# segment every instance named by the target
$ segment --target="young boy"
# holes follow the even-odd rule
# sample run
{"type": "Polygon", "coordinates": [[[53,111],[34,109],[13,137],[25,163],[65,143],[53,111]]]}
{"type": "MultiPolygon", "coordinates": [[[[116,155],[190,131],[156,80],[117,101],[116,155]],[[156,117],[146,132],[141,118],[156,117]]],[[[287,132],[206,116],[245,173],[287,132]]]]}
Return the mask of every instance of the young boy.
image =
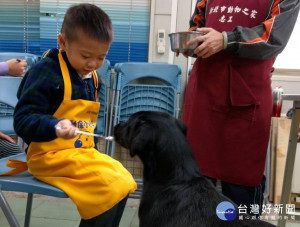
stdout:
{"type": "Polygon", "coordinates": [[[28,71],[23,80],[18,92],[19,101],[15,109],[14,118],[14,124],[16,132],[29,146],[27,152],[27,164],[29,172],[42,181],[62,189],[75,203],[82,218],[80,227],[90,226],[113,227],[118,226],[129,193],[134,192],[137,186],[131,174],[117,161],[106,155],[100,153],[96,150],[93,137],[75,133],[76,128],[83,131],[93,132],[96,125],[100,104],[96,102],[98,81],[94,70],[101,67],[110,47],[113,37],[113,29],[109,16],[99,8],[90,4],[80,4],[71,7],[67,10],[58,39],[61,50],[51,49],[43,59],[28,71]]]}

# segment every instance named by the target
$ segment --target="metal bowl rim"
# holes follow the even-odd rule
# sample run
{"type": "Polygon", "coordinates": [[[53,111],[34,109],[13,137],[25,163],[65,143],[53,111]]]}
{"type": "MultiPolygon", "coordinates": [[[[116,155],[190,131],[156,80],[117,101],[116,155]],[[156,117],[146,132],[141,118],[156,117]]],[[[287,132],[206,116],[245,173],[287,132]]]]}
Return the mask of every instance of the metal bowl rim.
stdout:
{"type": "Polygon", "coordinates": [[[174,34],[200,34],[198,35],[204,34],[204,33],[196,31],[185,31],[187,32],[182,31],[184,32],[180,32],[170,33],[169,36],[170,36],[174,34]]]}

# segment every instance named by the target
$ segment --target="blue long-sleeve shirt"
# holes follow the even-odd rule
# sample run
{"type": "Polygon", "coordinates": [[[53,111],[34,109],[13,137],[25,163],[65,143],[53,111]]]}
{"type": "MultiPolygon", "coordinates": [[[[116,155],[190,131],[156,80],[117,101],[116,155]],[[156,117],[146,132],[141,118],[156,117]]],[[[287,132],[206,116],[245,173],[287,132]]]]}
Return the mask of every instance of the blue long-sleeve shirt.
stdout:
{"type": "MultiPolygon", "coordinates": [[[[58,49],[52,49],[48,55],[30,69],[26,74],[20,85],[17,96],[19,100],[16,106],[14,114],[14,127],[16,132],[28,145],[32,142],[43,142],[50,141],[57,138],[54,127],[58,122],[60,120],[53,116],[63,100],[64,92],[64,86],[63,79],[58,59],[58,49]]],[[[94,93],[95,93],[93,78],[82,80],[74,68],[69,63],[65,53],[62,52],[63,57],[67,64],[71,78],[72,88],[72,100],[81,99],[95,101],[94,93]]],[[[100,89],[101,83],[99,78],[99,84],[98,89],[100,89]]]]}

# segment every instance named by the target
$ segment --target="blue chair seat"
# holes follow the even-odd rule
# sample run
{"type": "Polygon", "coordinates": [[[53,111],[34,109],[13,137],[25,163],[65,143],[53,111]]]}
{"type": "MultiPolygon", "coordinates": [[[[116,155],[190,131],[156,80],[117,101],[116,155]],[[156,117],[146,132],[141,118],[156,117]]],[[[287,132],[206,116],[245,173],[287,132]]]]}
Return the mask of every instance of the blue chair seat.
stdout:
{"type": "MultiPolygon", "coordinates": [[[[0,176],[0,205],[11,227],[19,227],[19,224],[8,203],[6,200],[4,195],[1,191],[8,191],[21,192],[28,193],[25,220],[24,226],[29,227],[31,211],[33,196],[33,194],[37,194],[50,196],[62,198],[68,198],[67,194],[66,194],[61,190],[57,188],[38,180],[32,175],[27,171],[26,171],[19,174],[11,176],[0,176]]],[[[7,160],[10,159],[25,161],[26,159],[26,153],[22,153],[14,155],[1,159],[0,160],[0,173],[8,172],[11,168],[7,167],[6,164],[7,160]]]]}
{"type": "MultiPolygon", "coordinates": [[[[27,171],[26,171],[19,174],[11,176],[0,176],[0,186],[1,190],[6,191],[13,191],[44,195],[57,197],[66,198],[68,197],[63,191],[57,188],[38,180],[32,175],[27,171]]],[[[10,170],[10,168],[5,166],[8,159],[12,159],[17,160],[26,161],[26,155],[25,153],[21,153],[16,155],[15,155],[1,159],[0,160],[0,173],[6,172],[6,171],[10,170]]]]}

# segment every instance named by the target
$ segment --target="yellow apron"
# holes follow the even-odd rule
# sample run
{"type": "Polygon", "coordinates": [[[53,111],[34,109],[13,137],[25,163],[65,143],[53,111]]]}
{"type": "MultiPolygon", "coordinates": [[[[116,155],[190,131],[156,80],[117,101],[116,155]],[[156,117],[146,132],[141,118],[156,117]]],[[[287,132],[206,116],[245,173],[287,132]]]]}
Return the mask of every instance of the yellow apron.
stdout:
{"type": "MultiPolygon", "coordinates": [[[[27,161],[28,171],[38,179],[49,184],[59,188],[67,194],[76,205],[82,219],[90,219],[108,210],[124,198],[130,193],[134,192],[137,186],[131,174],[123,167],[121,163],[107,155],[99,153],[94,147],[94,137],[80,134],[74,138],[66,140],[67,139],[60,138],[47,142],[32,142],[29,146],[27,154],[27,161]]],[[[64,81],[65,92],[63,101],[53,116],[59,119],[69,119],[81,130],[93,133],[96,125],[100,103],[84,100],[71,100],[72,87],[68,69],[60,51],[58,55],[64,81]]],[[[94,80],[98,78],[93,71],[94,80]]]]}

